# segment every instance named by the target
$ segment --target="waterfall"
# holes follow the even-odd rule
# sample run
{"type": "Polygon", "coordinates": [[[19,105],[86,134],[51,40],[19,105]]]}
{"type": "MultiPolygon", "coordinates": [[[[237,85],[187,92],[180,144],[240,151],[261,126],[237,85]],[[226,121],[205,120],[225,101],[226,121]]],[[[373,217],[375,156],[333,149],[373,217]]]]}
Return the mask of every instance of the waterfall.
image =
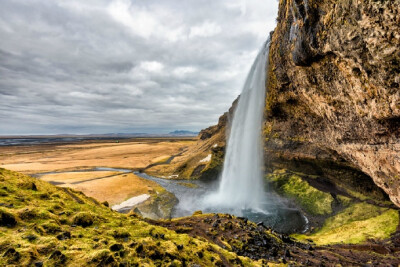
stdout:
{"type": "Polygon", "coordinates": [[[215,206],[232,209],[236,211],[252,209],[261,209],[262,203],[265,202],[265,196],[263,178],[263,144],[261,136],[264,106],[265,102],[266,73],[269,49],[269,40],[266,41],[255,60],[246,79],[245,83],[236,108],[234,112],[229,138],[227,143],[226,152],[220,183],[218,191],[210,195],[206,198],[206,202],[215,206]]]}

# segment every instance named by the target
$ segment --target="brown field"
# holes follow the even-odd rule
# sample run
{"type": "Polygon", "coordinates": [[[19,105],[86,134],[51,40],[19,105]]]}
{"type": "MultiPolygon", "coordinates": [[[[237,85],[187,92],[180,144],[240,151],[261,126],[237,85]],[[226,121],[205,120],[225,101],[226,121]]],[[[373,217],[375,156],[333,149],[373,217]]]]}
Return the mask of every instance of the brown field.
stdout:
{"type": "Polygon", "coordinates": [[[107,178],[92,180],[75,184],[69,184],[67,183],[60,186],[73,188],[73,189],[84,192],[86,195],[94,198],[102,202],[107,201],[111,206],[122,202],[132,197],[144,194],[148,194],[155,190],[153,189],[160,186],[154,182],[141,178],[137,176],[132,173],[121,173],[114,176],[107,178]]]}
{"type": "Polygon", "coordinates": [[[113,142],[68,144],[64,144],[25,146],[16,146],[0,147],[0,167],[28,174],[59,171],[68,171],[82,169],[90,169],[96,167],[107,167],[131,169],[142,169],[149,165],[166,159],[173,155],[177,154],[195,142],[190,139],[184,139],[180,140],[158,139],[154,140],[150,138],[148,139],[141,139],[118,143],[113,142]]]}
{"type": "Polygon", "coordinates": [[[83,192],[87,195],[95,198],[100,201],[107,201],[112,205],[120,203],[132,197],[153,192],[158,185],[151,181],[143,179],[131,173],[125,173],[113,171],[102,171],[70,172],[76,170],[88,170],[98,167],[104,167],[130,169],[135,170],[142,169],[151,164],[164,162],[172,156],[180,153],[196,142],[192,139],[172,139],[168,138],[162,139],[149,139],[135,139],[118,143],[112,141],[96,142],[85,142],[70,144],[53,144],[26,146],[16,146],[0,147],[0,167],[28,174],[35,174],[49,172],[62,172],[42,175],[40,179],[57,184],[64,187],[69,187],[83,192]]]}
{"type": "Polygon", "coordinates": [[[113,176],[120,174],[120,172],[114,171],[95,171],[93,172],[69,172],[55,173],[47,174],[40,176],[40,179],[44,181],[50,182],[70,184],[72,183],[76,184],[77,183],[81,183],[90,180],[110,177],[113,176]]]}

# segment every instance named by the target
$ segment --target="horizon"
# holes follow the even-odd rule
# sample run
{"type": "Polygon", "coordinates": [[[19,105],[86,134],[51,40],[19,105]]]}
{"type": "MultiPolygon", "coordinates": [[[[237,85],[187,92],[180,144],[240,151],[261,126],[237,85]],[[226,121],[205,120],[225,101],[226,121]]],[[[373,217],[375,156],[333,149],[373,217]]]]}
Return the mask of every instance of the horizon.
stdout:
{"type": "Polygon", "coordinates": [[[173,130],[175,131],[165,132],[155,132],[151,133],[145,132],[122,132],[94,133],[69,133],[47,134],[25,134],[27,135],[21,134],[23,135],[16,134],[4,135],[0,134],[0,138],[4,138],[25,137],[53,137],[51,136],[58,137],[75,137],[73,136],[80,137],[101,136],[108,137],[106,136],[113,137],[111,136],[119,137],[128,136],[126,137],[135,136],[169,136],[167,135],[173,136],[174,134],[178,134],[178,132],[184,132],[188,134],[191,133],[196,134],[192,136],[194,136],[199,134],[201,130],[200,131],[180,130],[173,130]]]}
{"type": "Polygon", "coordinates": [[[31,1],[19,1],[4,0],[0,12],[0,95],[2,103],[0,110],[0,136],[17,135],[98,134],[114,132],[127,133],[141,132],[150,133],[166,133],[179,129],[191,131],[199,131],[217,123],[219,116],[226,112],[241,91],[245,78],[258,51],[276,24],[278,1],[272,0],[260,3],[254,0],[218,1],[189,1],[182,3],[175,0],[169,0],[161,2],[120,0],[51,2],[43,0],[31,1]]]}

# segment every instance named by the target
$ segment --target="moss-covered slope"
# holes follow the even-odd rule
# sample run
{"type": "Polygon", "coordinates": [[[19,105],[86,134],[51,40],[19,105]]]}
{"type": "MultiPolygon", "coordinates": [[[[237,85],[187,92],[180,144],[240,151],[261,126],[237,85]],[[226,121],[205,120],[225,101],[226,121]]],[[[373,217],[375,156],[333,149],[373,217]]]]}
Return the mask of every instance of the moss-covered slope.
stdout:
{"type": "Polygon", "coordinates": [[[119,262],[127,266],[178,266],[198,264],[202,266],[223,265],[238,261],[245,265],[255,265],[251,260],[237,255],[203,239],[195,238],[183,233],[179,234],[163,227],[152,225],[141,220],[133,214],[129,216],[118,213],[79,192],[66,188],[60,188],[24,175],[0,168],[0,265],[14,264],[18,266],[34,264],[48,266],[60,265],[81,266],[94,266],[103,265],[118,266],[119,262]]]}
{"type": "Polygon", "coordinates": [[[368,193],[362,186],[358,188],[349,186],[339,187],[320,176],[316,175],[309,175],[284,169],[280,169],[266,175],[266,180],[279,194],[292,201],[292,205],[301,209],[305,213],[309,220],[310,227],[307,233],[293,235],[294,238],[301,241],[312,241],[319,245],[338,244],[361,244],[366,242],[371,239],[376,240],[386,240],[396,233],[399,226],[399,209],[389,201],[382,199],[376,198],[373,191],[368,193]]]}

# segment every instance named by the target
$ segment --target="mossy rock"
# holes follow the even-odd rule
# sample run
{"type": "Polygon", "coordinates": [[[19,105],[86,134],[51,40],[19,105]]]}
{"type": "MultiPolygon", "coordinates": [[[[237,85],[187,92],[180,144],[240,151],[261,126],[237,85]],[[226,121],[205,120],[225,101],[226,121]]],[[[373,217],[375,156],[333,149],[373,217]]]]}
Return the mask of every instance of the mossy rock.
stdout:
{"type": "Polygon", "coordinates": [[[94,222],[94,217],[91,213],[85,212],[81,212],[77,214],[76,214],[73,219],[73,224],[80,226],[85,227],[91,226],[94,222]]]}
{"type": "Polygon", "coordinates": [[[299,205],[308,213],[312,215],[327,215],[332,213],[332,204],[334,200],[330,193],[323,192],[311,186],[308,182],[304,180],[298,175],[290,173],[285,172],[285,170],[278,170],[273,173],[266,176],[267,180],[271,182],[277,191],[284,196],[292,199],[299,205]]]}

